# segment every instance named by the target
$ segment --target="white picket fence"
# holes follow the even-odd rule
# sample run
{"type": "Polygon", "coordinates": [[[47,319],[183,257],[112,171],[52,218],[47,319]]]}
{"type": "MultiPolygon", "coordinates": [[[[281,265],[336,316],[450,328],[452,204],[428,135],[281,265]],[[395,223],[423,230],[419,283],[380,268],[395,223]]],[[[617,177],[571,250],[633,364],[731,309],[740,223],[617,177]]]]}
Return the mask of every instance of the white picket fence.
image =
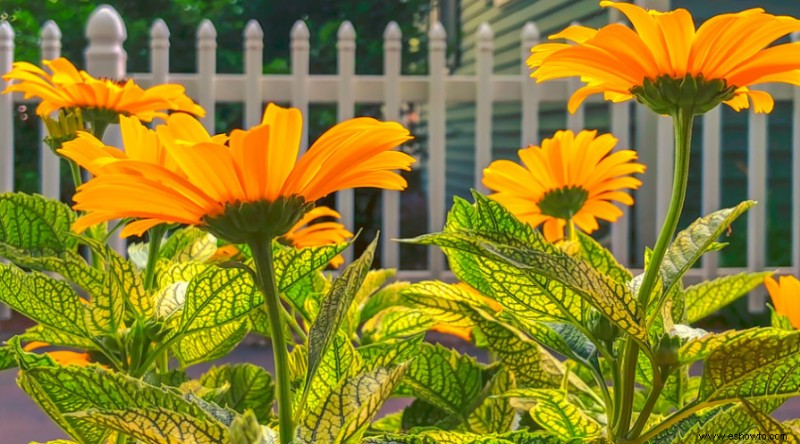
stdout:
{"type": "MultiPolygon", "coordinates": [[[[422,103],[427,109],[427,160],[428,231],[438,231],[443,226],[448,205],[445,200],[446,105],[458,102],[475,103],[475,188],[485,190],[480,181],[482,169],[492,160],[492,105],[497,102],[521,102],[522,122],[520,146],[537,143],[540,104],[550,102],[565,103],[571,92],[579,87],[577,80],[535,84],[525,64],[530,48],[540,40],[536,25],[530,22],[521,30],[520,75],[498,75],[493,73],[493,32],[487,23],[481,26],[478,32],[476,75],[449,75],[446,68],[446,32],[440,23],[434,23],[429,30],[429,75],[401,76],[401,32],[397,23],[389,23],[384,34],[384,73],[380,75],[355,75],[356,31],[350,22],[343,22],[338,31],[338,75],[309,74],[309,29],[299,20],[291,30],[291,75],[262,75],[263,33],[258,23],[250,20],[244,31],[244,74],[217,74],[216,69],[216,32],[212,21],[204,20],[197,29],[197,73],[185,74],[169,73],[169,29],[160,18],[151,25],[151,70],[146,73],[126,73],[125,25],[113,7],[101,6],[92,14],[85,30],[90,43],[85,52],[85,67],[92,75],[113,78],[132,78],[145,87],[167,82],[184,84],[189,94],[208,111],[202,122],[213,131],[215,103],[223,102],[244,103],[246,128],[259,122],[265,101],[288,102],[306,114],[311,103],[336,103],[340,120],[353,117],[356,103],[383,104],[386,120],[399,120],[402,102],[422,103]]],[[[671,121],[652,116],[649,111],[636,106],[637,141],[648,143],[632,143],[628,135],[633,116],[629,104],[609,105],[612,132],[620,139],[619,147],[646,146],[656,149],[655,159],[644,179],[654,183],[652,196],[639,196],[637,205],[651,205],[653,217],[639,220],[648,245],[665,216],[672,179],[672,150],[671,121]]],[[[704,214],[720,208],[720,171],[721,117],[719,108],[703,116],[703,169],[702,210],[704,214]]],[[[708,254],[700,268],[691,270],[689,279],[731,274],[746,270],[761,270],[765,267],[766,242],[753,241],[765,237],[766,205],[759,205],[750,211],[747,226],[749,240],[746,268],[718,268],[716,254],[708,254]]],[[[767,183],[767,116],[749,113],[749,183],[748,198],[765,202],[767,183]]],[[[12,189],[14,106],[22,96],[0,94],[0,192],[12,189]]],[[[400,237],[400,204],[398,192],[383,192],[382,237],[382,264],[387,267],[399,267],[399,245],[391,240],[400,237]]],[[[792,264],[785,264],[781,272],[800,273],[800,131],[793,131],[793,155],[792,264]]],[[[41,194],[59,196],[58,161],[45,145],[41,145],[41,194]]],[[[428,271],[400,270],[400,277],[413,280],[433,278],[453,279],[439,251],[434,247],[430,251],[428,271]]],[[[627,263],[630,239],[629,218],[625,216],[611,228],[610,247],[622,263],[627,263]]],[[[61,31],[51,20],[41,30],[41,58],[50,59],[60,56],[61,31]]],[[[0,23],[0,72],[8,72],[13,62],[14,33],[8,22],[0,23]]],[[[800,128],[800,88],[774,87],[767,89],[779,100],[793,100],[793,128],[800,128]]],[[[338,194],[337,205],[346,226],[353,227],[354,195],[350,190],[338,194]]],[[[567,128],[580,131],[584,126],[584,111],[567,116],[567,128]]],[[[763,290],[751,296],[750,310],[762,311],[764,302],[763,290]]],[[[119,143],[119,130],[109,130],[106,143],[119,143]]],[[[301,153],[308,145],[308,127],[304,126],[301,153]]],[[[0,91],[7,85],[0,79],[0,91]]]]}

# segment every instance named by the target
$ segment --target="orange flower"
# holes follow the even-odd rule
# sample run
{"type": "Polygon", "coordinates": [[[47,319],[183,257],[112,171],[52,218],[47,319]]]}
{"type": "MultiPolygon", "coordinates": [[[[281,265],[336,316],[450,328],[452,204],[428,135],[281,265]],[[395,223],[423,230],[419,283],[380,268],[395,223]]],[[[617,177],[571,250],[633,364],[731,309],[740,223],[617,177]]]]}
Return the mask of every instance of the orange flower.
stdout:
{"type": "MultiPolygon", "coordinates": [[[[107,174],[137,172],[155,167],[163,168],[185,179],[185,175],[168,151],[175,146],[186,146],[203,142],[225,143],[227,136],[222,134],[211,137],[197,120],[185,113],[176,113],[167,117],[165,124],[157,126],[155,131],[146,127],[135,117],[120,116],[120,127],[124,149],[108,146],[88,132],[80,131],[75,139],[64,143],[58,153],[69,159],[73,160],[95,176],[101,176],[107,174]]],[[[163,222],[157,219],[142,219],[128,224],[122,231],[121,235],[141,234],[148,229],[163,222]]],[[[115,218],[112,216],[108,217],[99,211],[89,216],[85,216],[82,222],[88,226],[115,218]]]]}
{"type": "Polygon", "coordinates": [[[800,329],[800,280],[792,276],[781,276],[778,281],[771,277],[765,277],[765,285],[769,293],[777,314],[788,318],[792,326],[796,329],[800,329]]]}
{"type": "Polygon", "coordinates": [[[586,85],[574,93],[567,106],[573,113],[588,95],[603,93],[606,100],[618,102],[634,98],[663,114],[670,114],[673,106],[691,107],[695,114],[701,114],[723,101],[737,111],[749,107],[752,100],[755,112],[770,112],[775,104],[767,92],[749,90],[750,86],[775,82],[800,85],[800,44],[792,43],[769,46],[776,40],[800,29],[800,20],[790,17],[767,14],[760,8],[715,16],[696,29],[691,14],[683,8],[664,13],[646,10],[633,4],[601,1],[599,6],[617,9],[627,16],[634,29],[616,23],[597,29],[572,25],[549,39],[566,39],[573,43],[546,43],[535,46],[527,63],[534,69],[532,76],[539,82],[559,78],[579,76],[586,85]]]}
{"type": "MultiPolygon", "coordinates": [[[[61,351],[52,351],[45,353],[62,366],[74,365],[81,366],[86,366],[92,363],[91,362],[88,354],[70,351],[61,351]]],[[[23,351],[30,352],[34,350],[50,346],[51,345],[43,342],[33,341],[24,346],[23,351]]]]}
{"type": "Polygon", "coordinates": [[[596,218],[614,222],[624,213],[610,201],[633,205],[633,197],[620,190],[639,188],[641,181],[629,175],[644,172],[646,166],[632,161],[638,158],[635,151],[624,150],[609,154],[618,141],[610,133],[596,137],[597,131],[581,131],[576,135],[569,131],[558,131],[552,138],[543,140],[541,147],[532,146],[517,151],[523,165],[507,160],[494,161],[484,171],[483,184],[496,193],[489,196],[500,203],[521,220],[535,227],[544,223],[544,234],[548,241],[555,242],[564,238],[564,227],[572,222],[588,234],[599,228],[596,218]]]}
{"type": "Polygon", "coordinates": [[[64,57],[42,62],[52,71],[52,76],[33,64],[25,62],[14,63],[12,70],[3,76],[4,81],[17,81],[6,88],[4,93],[23,92],[25,100],[35,96],[41,99],[36,111],[39,116],[48,116],[55,110],[76,108],[101,110],[125,116],[135,116],[144,121],[150,121],[155,117],[166,118],[167,114],[162,110],[184,111],[202,117],[206,112],[185,95],[185,88],[180,85],[170,84],[158,85],[144,90],[131,80],[123,82],[106,79],[96,79],[84,71],[80,71],[64,57]]]}
{"type": "MultiPolygon", "coordinates": [[[[330,193],[348,188],[373,187],[395,190],[405,189],[406,181],[393,170],[408,170],[414,159],[407,154],[390,150],[411,138],[407,130],[395,122],[382,122],[366,117],[352,119],[338,124],[323,134],[300,160],[296,160],[302,131],[302,117],[298,109],[286,109],[270,104],[266,110],[261,124],[247,131],[237,130],[231,133],[227,146],[214,140],[191,144],[176,143],[166,149],[177,166],[176,171],[162,165],[131,160],[115,160],[110,169],[103,171],[78,189],[74,209],[88,212],[76,221],[73,229],[79,232],[96,223],[118,218],[137,218],[149,220],[150,226],[162,222],[201,225],[220,237],[234,243],[245,243],[255,234],[268,230],[273,237],[285,234],[318,199],[330,193]]],[[[127,230],[124,235],[136,234],[149,226],[142,224],[135,230],[127,230]]],[[[80,156],[74,153],[68,156],[79,162],[80,156]]]]}
{"type": "MultiPolygon", "coordinates": [[[[344,243],[354,235],[340,223],[336,222],[320,222],[311,224],[311,222],[324,217],[329,217],[341,219],[341,215],[331,208],[324,206],[314,208],[306,213],[282,238],[288,244],[290,244],[297,248],[303,248],[344,243]]],[[[334,268],[338,268],[344,261],[342,255],[338,255],[332,259],[330,263],[334,268]]]]}

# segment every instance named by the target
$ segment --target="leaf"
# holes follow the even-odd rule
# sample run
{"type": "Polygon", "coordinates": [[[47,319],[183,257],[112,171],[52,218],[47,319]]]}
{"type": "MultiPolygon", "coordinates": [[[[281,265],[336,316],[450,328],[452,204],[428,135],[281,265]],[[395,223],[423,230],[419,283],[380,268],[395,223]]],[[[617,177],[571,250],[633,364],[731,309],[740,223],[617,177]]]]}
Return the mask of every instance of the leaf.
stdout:
{"type": "Polygon", "coordinates": [[[17,367],[17,363],[12,350],[9,346],[0,346],[0,371],[17,367]]]}
{"type": "Polygon", "coordinates": [[[361,256],[349,266],[345,270],[333,283],[329,292],[322,301],[319,314],[309,331],[308,342],[308,369],[306,383],[306,387],[310,387],[310,382],[314,377],[324,356],[334,339],[352,303],[366,276],[373,259],[374,253],[377,243],[377,236],[361,256]]]}
{"type": "Polygon", "coordinates": [[[217,238],[211,234],[196,227],[188,227],[173,231],[166,240],[161,245],[159,251],[159,257],[169,259],[170,261],[179,263],[192,261],[201,262],[205,262],[213,256],[217,249],[217,238]]]}
{"type": "Polygon", "coordinates": [[[559,362],[546,352],[535,342],[510,325],[488,319],[484,319],[479,325],[481,333],[486,339],[489,349],[495,354],[495,359],[502,363],[504,368],[514,376],[517,387],[524,387],[555,388],[560,386],[563,378],[563,370],[559,362]]]}
{"type": "Polygon", "coordinates": [[[233,268],[210,268],[191,280],[186,290],[185,302],[181,320],[180,331],[184,333],[189,333],[220,326],[247,316],[249,312],[263,304],[263,296],[256,287],[249,273],[241,269],[233,268]]]}
{"type": "Polygon", "coordinates": [[[497,372],[489,383],[489,396],[471,413],[467,419],[470,431],[478,433],[502,433],[510,430],[514,419],[515,410],[507,400],[500,397],[499,396],[508,391],[516,388],[513,374],[502,369],[497,372]]]}
{"type": "Polygon", "coordinates": [[[763,337],[775,336],[779,337],[782,335],[780,330],[772,328],[767,328],[758,327],[745,330],[731,330],[719,333],[709,333],[698,338],[688,340],[679,349],[678,353],[680,364],[686,364],[704,359],[718,348],[733,341],[753,339],[763,337]]]}
{"type": "Polygon", "coordinates": [[[92,410],[66,414],[67,417],[78,419],[126,434],[144,443],[161,444],[183,444],[189,442],[197,444],[216,444],[228,441],[228,430],[220,424],[162,408],[152,408],[150,409],[101,410],[92,410]]]}
{"type": "Polygon", "coordinates": [[[426,431],[413,435],[390,434],[367,438],[363,444],[564,444],[562,440],[541,431],[532,432],[524,431],[511,432],[499,435],[483,435],[472,433],[439,430],[426,431]]]}
{"type": "Polygon", "coordinates": [[[458,279],[468,284],[483,294],[492,298],[505,308],[523,318],[567,322],[582,322],[584,309],[582,300],[576,294],[566,294],[569,300],[558,300],[551,296],[543,285],[526,271],[509,265],[507,261],[483,248],[486,242],[473,233],[451,232],[424,235],[411,240],[416,244],[440,246],[448,256],[450,267],[458,279]]]}
{"type": "Polygon", "coordinates": [[[788,426],[780,423],[772,418],[757,407],[745,399],[742,399],[742,404],[744,408],[752,418],[759,432],[768,436],[776,441],[794,444],[800,443],[800,435],[794,430],[788,426]]]}
{"type": "Polygon", "coordinates": [[[3,245],[22,250],[27,254],[33,256],[46,256],[74,249],[77,245],[77,240],[70,233],[70,228],[75,219],[75,213],[67,206],[56,200],[46,198],[39,195],[30,195],[22,193],[1,193],[0,198],[0,256],[2,256],[3,245]]]}
{"type": "MultiPolygon", "coordinates": [[[[726,406],[715,410],[717,413],[701,422],[696,423],[685,431],[679,441],[683,444],[699,444],[711,441],[714,442],[723,442],[730,441],[727,436],[729,434],[735,434],[747,432],[753,428],[753,421],[743,404],[739,404],[726,406]],[[719,435],[717,439],[711,437],[715,435],[719,435]]],[[[784,400],[778,399],[769,399],[771,400],[757,401],[752,406],[758,405],[759,410],[771,411],[778,407],[784,400]]]]}
{"type": "Polygon", "coordinates": [[[558,437],[566,440],[594,438],[602,432],[602,427],[594,420],[588,416],[580,409],[566,399],[564,393],[558,390],[534,389],[519,389],[508,392],[503,396],[531,399],[537,404],[529,410],[530,415],[542,428],[558,437]]]}
{"type": "MultiPolygon", "coordinates": [[[[503,312],[498,316],[501,323],[507,320],[508,327],[517,324],[522,331],[543,346],[572,359],[590,364],[597,369],[601,368],[597,356],[597,350],[595,346],[576,326],[569,324],[540,322],[517,318],[513,313],[503,312]]],[[[513,331],[514,327],[509,329],[513,331]]]]}
{"type": "Polygon", "coordinates": [[[165,320],[183,312],[186,299],[186,294],[189,283],[184,281],[178,281],[161,288],[153,297],[154,301],[154,311],[157,318],[165,320]]]}
{"type": "Polygon", "coordinates": [[[475,322],[472,318],[476,308],[488,312],[493,311],[487,302],[480,297],[466,290],[454,285],[436,281],[423,281],[408,286],[401,294],[401,298],[406,306],[420,309],[438,323],[443,323],[454,327],[469,328],[474,326],[475,322]]]}
{"type": "Polygon", "coordinates": [[[431,317],[419,310],[411,308],[398,306],[385,309],[367,321],[362,328],[362,340],[365,344],[393,339],[406,337],[423,333],[433,327],[435,323],[431,317]]]}
{"type": "Polygon", "coordinates": [[[230,444],[279,444],[279,437],[273,430],[265,426],[261,426],[252,411],[249,410],[242,415],[236,418],[231,425],[229,430],[230,440],[230,444]]]}
{"type": "Polygon", "coordinates": [[[758,273],[743,273],[721,277],[692,286],[685,289],[686,317],[688,323],[693,323],[719,310],[763,283],[765,277],[772,275],[772,272],[760,272],[758,273]]]}
{"type": "Polygon", "coordinates": [[[578,235],[578,241],[581,247],[580,254],[596,271],[609,277],[619,283],[626,283],[631,280],[633,276],[630,271],[621,265],[616,259],[611,252],[598,243],[595,239],[588,235],[576,230],[578,235]]]}
{"type": "Polygon", "coordinates": [[[391,269],[381,269],[377,270],[370,270],[355,297],[353,302],[343,323],[342,327],[349,335],[354,335],[360,323],[361,314],[361,310],[367,300],[375,294],[387,281],[395,276],[397,270],[391,269]]]}
{"type": "Polygon", "coordinates": [[[241,363],[237,364],[226,364],[219,367],[213,367],[200,378],[200,384],[212,388],[230,387],[222,396],[217,399],[217,403],[243,414],[248,410],[252,411],[260,422],[265,423],[270,419],[274,397],[274,388],[271,375],[264,369],[256,365],[248,363],[241,363]]]}
{"type": "Polygon", "coordinates": [[[198,330],[181,336],[177,344],[171,348],[183,368],[196,364],[222,358],[234,349],[246,336],[250,329],[249,320],[245,318],[209,328],[198,330]]]}
{"type": "Polygon", "coordinates": [[[66,281],[51,278],[39,272],[26,273],[16,266],[9,264],[0,264],[0,299],[12,308],[27,317],[45,326],[81,337],[90,337],[85,321],[84,301],[75,292],[66,281]]]}
{"type": "Polygon", "coordinates": [[[298,249],[294,247],[280,246],[274,254],[274,266],[276,277],[277,286],[280,292],[286,291],[289,287],[309,274],[326,267],[331,260],[349,246],[350,243],[304,248],[298,249]]]}
{"type": "Polygon", "coordinates": [[[800,390],[800,372],[797,371],[800,366],[800,332],[782,332],[782,334],[736,340],[725,343],[712,352],[705,362],[703,368],[703,376],[698,397],[706,402],[733,400],[740,398],[764,398],[790,394],[797,394],[800,390]]]}
{"type": "Polygon", "coordinates": [[[584,261],[564,255],[548,254],[529,249],[521,249],[493,244],[485,244],[484,248],[498,255],[512,265],[535,274],[537,279],[550,289],[550,293],[559,301],[566,301],[570,292],[574,292],[617,326],[642,342],[647,343],[647,333],[639,323],[641,315],[636,299],[626,284],[614,281],[610,278],[596,271],[584,261]]]}
{"type": "Polygon", "coordinates": [[[40,324],[29,328],[23,333],[17,336],[23,342],[41,342],[56,346],[62,346],[87,350],[96,350],[97,346],[90,339],[61,331],[40,324]]]}
{"type": "Polygon", "coordinates": [[[407,338],[380,342],[358,347],[356,350],[364,363],[364,368],[368,369],[372,369],[380,366],[389,368],[400,364],[415,357],[424,339],[424,334],[418,334],[407,338]]]}
{"type": "Polygon", "coordinates": [[[660,273],[663,281],[664,294],[669,294],[670,289],[703,254],[715,246],[717,240],[732,223],[738,217],[754,205],[755,201],[745,201],[734,207],[720,210],[703,217],[697,219],[684,230],[678,233],[672,243],[668,248],[661,266],[660,273]]]}
{"type": "Polygon", "coordinates": [[[319,402],[323,401],[326,394],[335,388],[346,376],[358,373],[361,369],[363,365],[359,355],[357,355],[353,346],[341,330],[337,335],[321,361],[315,376],[311,381],[311,385],[305,390],[309,393],[304,409],[314,410],[319,402]]]}
{"type": "Polygon", "coordinates": [[[161,289],[178,282],[188,282],[198,275],[213,267],[212,265],[205,264],[197,262],[172,263],[165,261],[159,261],[156,266],[156,279],[158,288],[161,289]]]}
{"type": "Polygon", "coordinates": [[[484,368],[477,363],[473,358],[445,348],[440,345],[433,345],[424,342],[420,347],[418,356],[412,361],[403,381],[403,385],[408,386],[415,396],[463,420],[479,404],[484,382],[484,368]]]}
{"type": "Polygon", "coordinates": [[[393,282],[380,289],[368,299],[360,311],[360,324],[375,316],[379,312],[387,308],[394,306],[403,305],[404,297],[401,293],[412,284],[408,282],[393,282]]]}
{"type": "Polygon", "coordinates": [[[80,367],[74,366],[62,367],[49,364],[44,360],[33,363],[28,358],[37,356],[20,351],[17,352],[20,359],[26,359],[29,363],[24,365],[19,377],[19,385],[44,411],[72,437],[82,442],[99,443],[108,432],[67,414],[96,409],[111,410],[122,410],[130,408],[152,408],[159,407],[203,419],[208,417],[205,411],[196,405],[185,400],[180,395],[147,384],[137,379],[96,366],[80,367]]]}
{"type": "Polygon", "coordinates": [[[379,410],[383,403],[391,394],[406,370],[407,366],[398,366],[391,370],[381,367],[347,379],[328,394],[316,409],[307,412],[300,421],[296,434],[299,443],[361,443],[360,438],[369,422],[379,410]]]}

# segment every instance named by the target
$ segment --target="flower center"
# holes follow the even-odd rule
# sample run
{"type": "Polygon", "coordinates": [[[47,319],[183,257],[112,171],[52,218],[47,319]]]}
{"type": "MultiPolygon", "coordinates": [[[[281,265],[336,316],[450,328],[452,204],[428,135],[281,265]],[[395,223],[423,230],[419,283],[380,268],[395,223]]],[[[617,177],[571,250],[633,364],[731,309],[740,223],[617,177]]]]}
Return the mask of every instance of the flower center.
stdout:
{"type": "Polygon", "coordinates": [[[647,106],[659,114],[675,116],[678,110],[688,111],[695,115],[703,114],[723,102],[733,98],[736,87],[728,85],[724,79],[705,80],[702,74],[695,76],[688,74],[680,78],[673,78],[667,75],[661,76],[654,80],[646,78],[641,86],[636,86],[631,89],[631,93],[635,96],[637,101],[647,106]]]}
{"type": "Polygon", "coordinates": [[[556,218],[566,220],[571,219],[583,206],[587,200],[589,195],[588,191],[579,186],[566,186],[561,188],[549,191],[545,194],[537,204],[542,214],[556,218]]]}
{"type": "Polygon", "coordinates": [[[203,218],[205,228],[216,236],[235,244],[247,243],[255,238],[261,239],[282,236],[291,229],[303,215],[313,207],[313,203],[306,203],[301,196],[292,196],[288,197],[281,197],[274,201],[237,202],[226,205],[223,214],[211,217],[207,216],[203,218]]]}

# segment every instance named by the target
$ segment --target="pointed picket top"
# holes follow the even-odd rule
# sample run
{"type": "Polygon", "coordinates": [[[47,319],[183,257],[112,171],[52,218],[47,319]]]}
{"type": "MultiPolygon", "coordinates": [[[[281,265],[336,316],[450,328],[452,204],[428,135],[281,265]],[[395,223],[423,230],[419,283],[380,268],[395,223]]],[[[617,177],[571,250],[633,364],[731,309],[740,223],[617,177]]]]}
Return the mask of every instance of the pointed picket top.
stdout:
{"type": "Polygon", "coordinates": [[[397,22],[392,21],[387,24],[383,36],[384,40],[398,41],[402,39],[402,32],[397,22]]]}
{"type": "Polygon", "coordinates": [[[446,32],[444,26],[437,20],[431,27],[429,33],[429,37],[431,41],[445,41],[447,36],[446,37],[446,32]]]}
{"type": "Polygon", "coordinates": [[[153,21],[150,30],[150,36],[152,40],[168,40],[170,36],[170,32],[166,23],[162,18],[158,18],[153,21]]]}
{"type": "Polygon", "coordinates": [[[264,34],[262,28],[257,20],[252,19],[248,21],[243,34],[245,39],[252,40],[263,40],[264,34]]]}
{"type": "Polygon", "coordinates": [[[528,20],[525,24],[522,30],[521,37],[522,41],[525,42],[538,41],[540,38],[540,32],[538,28],[534,22],[528,20]]]}
{"type": "Polygon", "coordinates": [[[60,41],[62,34],[57,24],[52,20],[47,20],[43,26],[40,34],[42,41],[60,41]]]}
{"type": "Polygon", "coordinates": [[[487,22],[482,22],[479,26],[477,33],[479,42],[490,42],[494,39],[494,34],[490,26],[487,22]]]}
{"type": "Polygon", "coordinates": [[[4,41],[8,40],[13,41],[15,34],[9,22],[4,20],[0,22],[0,41],[4,41]]]}
{"type": "Polygon", "coordinates": [[[306,39],[310,39],[310,33],[308,28],[305,22],[301,20],[297,20],[294,24],[291,29],[290,35],[292,40],[299,39],[299,40],[306,39]]]}
{"type": "Polygon", "coordinates": [[[354,41],[356,38],[356,33],[354,27],[350,21],[345,20],[341,24],[338,30],[337,34],[337,38],[341,41],[354,41]]]}
{"type": "Polygon", "coordinates": [[[127,38],[127,32],[123,21],[120,15],[112,6],[106,5],[101,5],[94,10],[89,17],[86,27],[86,36],[90,43],[91,47],[93,43],[100,44],[116,44],[121,45],[127,38]]]}
{"type": "Polygon", "coordinates": [[[212,22],[208,19],[203,19],[200,24],[198,28],[197,35],[198,40],[204,41],[212,40],[216,40],[217,34],[215,27],[212,22]]]}

